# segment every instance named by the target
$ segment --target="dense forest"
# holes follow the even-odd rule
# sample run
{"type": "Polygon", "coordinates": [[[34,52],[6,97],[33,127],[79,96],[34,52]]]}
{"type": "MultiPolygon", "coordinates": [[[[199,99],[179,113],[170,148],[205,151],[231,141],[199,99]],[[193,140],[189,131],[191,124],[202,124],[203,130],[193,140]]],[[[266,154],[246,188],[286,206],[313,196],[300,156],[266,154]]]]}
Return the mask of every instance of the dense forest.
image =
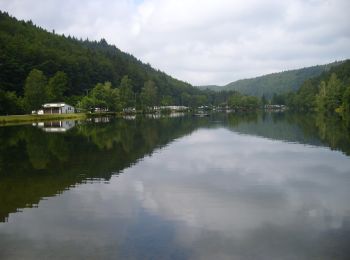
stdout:
{"type": "Polygon", "coordinates": [[[281,95],[274,95],[272,101],[274,103],[283,104],[287,105],[290,109],[303,112],[307,112],[314,111],[320,114],[327,115],[337,113],[343,117],[348,122],[350,118],[350,60],[348,60],[337,66],[332,67],[329,71],[322,73],[320,76],[307,80],[302,84],[297,92],[291,92],[281,95]]]}
{"type": "Polygon", "coordinates": [[[234,91],[227,91],[219,93],[208,90],[202,91],[185,82],[176,79],[143,63],[131,55],[123,52],[116,47],[107,43],[104,39],[93,41],[78,39],[70,36],[58,35],[54,32],[49,32],[35,25],[30,21],[20,21],[4,12],[0,12],[0,114],[14,114],[29,113],[33,110],[39,109],[42,104],[48,102],[63,102],[86,109],[93,107],[97,107],[114,111],[119,111],[124,108],[160,105],[182,105],[193,107],[210,104],[217,105],[227,105],[229,98],[239,94],[234,91]]]}
{"type": "Polygon", "coordinates": [[[108,81],[115,85],[119,84],[123,76],[127,75],[132,79],[134,90],[139,92],[145,81],[152,80],[158,85],[162,86],[162,93],[171,95],[181,91],[193,92],[196,90],[191,88],[189,84],[175,79],[160,71],[153,69],[149,64],[145,64],[138,60],[133,56],[123,52],[114,46],[110,45],[103,39],[98,42],[85,40],[79,40],[70,36],[63,36],[48,32],[32,24],[32,22],[19,21],[5,13],[0,13],[0,30],[1,68],[0,73],[1,85],[1,89],[5,91],[14,91],[18,94],[23,94],[23,88],[25,80],[31,70],[34,69],[40,70],[48,77],[52,77],[56,72],[61,71],[67,75],[68,79],[68,87],[65,91],[65,95],[80,95],[93,86],[98,83],[108,81]]]}
{"type": "Polygon", "coordinates": [[[340,64],[343,62],[334,62],[329,64],[324,65],[320,65],[294,70],[285,71],[266,75],[248,79],[244,79],[232,82],[224,86],[217,86],[213,85],[209,86],[200,86],[199,89],[208,89],[216,91],[220,91],[229,90],[237,91],[243,94],[248,95],[259,97],[263,96],[268,99],[271,99],[274,93],[277,94],[281,94],[286,93],[292,91],[297,91],[303,82],[307,79],[312,78],[318,76],[332,67],[340,64]]]}

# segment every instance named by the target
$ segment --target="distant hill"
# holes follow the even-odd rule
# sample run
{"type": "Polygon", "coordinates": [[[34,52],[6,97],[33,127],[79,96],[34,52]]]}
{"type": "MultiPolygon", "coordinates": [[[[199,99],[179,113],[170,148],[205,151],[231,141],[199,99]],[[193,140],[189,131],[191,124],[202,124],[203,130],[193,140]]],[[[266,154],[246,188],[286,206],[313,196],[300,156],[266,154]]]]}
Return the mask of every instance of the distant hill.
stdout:
{"type": "Polygon", "coordinates": [[[298,89],[306,79],[308,79],[319,76],[324,72],[328,71],[331,67],[336,66],[342,63],[342,61],[324,65],[320,65],[299,69],[280,72],[257,77],[248,79],[244,79],[233,82],[228,84],[224,86],[217,86],[213,85],[207,86],[200,86],[199,89],[208,89],[217,91],[228,90],[234,90],[247,95],[251,95],[261,97],[264,95],[268,98],[271,98],[274,93],[281,94],[289,92],[298,90],[298,89]]]}
{"type": "Polygon", "coordinates": [[[159,91],[160,95],[170,95],[176,100],[180,100],[180,94],[184,92],[192,94],[200,91],[187,83],[176,79],[142,62],[130,54],[123,52],[113,45],[110,45],[103,39],[99,41],[80,40],[70,36],[59,35],[54,32],[49,32],[35,25],[30,21],[20,21],[6,13],[0,11],[0,91],[10,91],[15,92],[18,96],[23,95],[24,82],[29,73],[33,69],[37,69],[43,71],[46,76],[50,77],[58,71],[62,71],[68,75],[69,81],[69,87],[65,94],[67,96],[85,94],[90,89],[100,82],[110,81],[114,86],[118,86],[122,77],[127,74],[132,81],[134,90],[137,94],[143,86],[145,81],[150,80],[154,81],[159,91]]]}

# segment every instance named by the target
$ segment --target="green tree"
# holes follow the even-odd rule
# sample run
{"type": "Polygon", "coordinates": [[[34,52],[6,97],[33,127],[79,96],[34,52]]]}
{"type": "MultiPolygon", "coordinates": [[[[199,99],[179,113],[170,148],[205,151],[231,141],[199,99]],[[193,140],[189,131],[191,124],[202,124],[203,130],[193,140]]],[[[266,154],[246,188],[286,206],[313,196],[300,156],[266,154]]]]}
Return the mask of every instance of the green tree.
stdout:
{"type": "Polygon", "coordinates": [[[278,94],[274,93],[271,101],[271,104],[280,105],[285,105],[285,99],[283,94],[278,94]]]}
{"type": "Polygon", "coordinates": [[[82,98],[82,100],[78,103],[78,107],[84,109],[88,110],[92,110],[96,108],[109,110],[110,111],[119,111],[121,108],[119,93],[119,89],[113,88],[110,82],[105,82],[104,84],[100,83],[99,83],[90,91],[89,95],[86,96],[82,98]]]}
{"type": "Polygon", "coordinates": [[[326,108],[325,103],[326,105],[327,88],[326,84],[323,80],[320,84],[319,89],[319,91],[317,95],[316,96],[316,110],[319,112],[324,112],[326,108]]]}
{"type": "Polygon", "coordinates": [[[191,95],[186,92],[182,92],[181,95],[181,105],[188,106],[190,106],[191,100],[191,95]]]}
{"type": "Polygon", "coordinates": [[[61,101],[63,100],[65,91],[68,89],[68,79],[67,75],[63,72],[58,70],[52,78],[49,79],[48,86],[48,97],[50,100],[51,101],[61,101]]]}
{"type": "Polygon", "coordinates": [[[160,103],[162,106],[168,106],[173,104],[174,103],[172,97],[168,95],[164,96],[163,96],[160,103]]]}
{"type": "Polygon", "coordinates": [[[327,110],[333,112],[341,105],[342,95],[341,81],[340,81],[335,73],[332,73],[330,78],[327,84],[326,90],[325,105],[327,110]]]}
{"type": "Polygon", "coordinates": [[[13,114],[19,114],[23,112],[22,104],[21,99],[16,96],[15,92],[12,92],[0,90],[0,115],[13,114]]]}
{"type": "Polygon", "coordinates": [[[78,102],[77,107],[80,109],[92,111],[93,109],[97,107],[97,103],[98,103],[96,99],[90,96],[85,96],[78,102]]]}
{"type": "Polygon", "coordinates": [[[121,81],[119,89],[120,100],[122,108],[131,107],[135,106],[135,94],[133,91],[133,87],[131,79],[127,76],[124,76],[121,81]]]}
{"type": "Polygon", "coordinates": [[[192,97],[192,104],[190,104],[194,107],[202,106],[207,104],[207,96],[203,95],[195,95],[193,96],[192,97]]]}
{"type": "Polygon", "coordinates": [[[252,96],[246,96],[236,93],[229,98],[228,103],[229,106],[236,109],[245,109],[252,110],[256,109],[260,106],[260,102],[259,98],[252,96]]]}
{"type": "Polygon", "coordinates": [[[253,96],[244,96],[243,99],[243,106],[249,109],[257,109],[260,105],[260,101],[257,97],[253,96]]]}
{"type": "Polygon", "coordinates": [[[242,95],[241,95],[237,93],[238,94],[235,94],[230,97],[229,97],[228,101],[228,105],[233,108],[240,108],[243,104],[242,99],[242,95]]]}
{"type": "Polygon", "coordinates": [[[349,119],[350,117],[350,86],[348,86],[345,91],[343,95],[342,102],[342,108],[343,114],[347,116],[349,119]]]}
{"type": "Polygon", "coordinates": [[[298,91],[297,94],[294,99],[295,107],[298,110],[302,111],[306,111],[313,110],[315,107],[316,95],[318,92],[318,87],[313,84],[311,80],[306,80],[302,85],[298,91]]]}
{"type": "Polygon", "coordinates": [[[289,108],[297,110],[295,109],[297,109],[296,100],[297,93],[293,92],[289,92],[291,93],[287,93],[286,96],[285,101],[286,99],[286,104],[289,108]]]}
{"type": "Polygon", "coordinates": [[[158,96],[157,88],[155,84],[152,80],[149,80],[145,82],[140,95],[141,96],[141,100],[143,107],[152,107],[156,105],[157,103],[157,94],[158,96]]]}
{"type": "Polygon", "coordinates": [[[42,104],[43,104],[48,101],[47,84],[47,79],[41,70],[33,69],[29,74],[25,82],[24,93],[24,99],[26,110],[29,111],[40,108],[42,104]]]}

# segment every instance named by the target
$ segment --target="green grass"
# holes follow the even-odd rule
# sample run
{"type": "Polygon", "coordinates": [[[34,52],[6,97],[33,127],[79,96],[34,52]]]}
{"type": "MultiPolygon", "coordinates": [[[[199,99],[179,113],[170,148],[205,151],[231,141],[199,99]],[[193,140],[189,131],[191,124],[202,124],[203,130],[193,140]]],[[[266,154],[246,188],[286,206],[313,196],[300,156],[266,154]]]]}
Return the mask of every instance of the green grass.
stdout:
{"type": "Polygon", "coordinates": [[[85,113],[75,113],[73,114],[55,114],[35,115],[29,115],[31,114],[25,115],[16,115],[0,116],[0,125],[4,125],[23,124],[27,124],[33,122],[51,121],[54,120],[62,120],[66,119],[79,120],[85,119],[87,117],[85,113]]]}

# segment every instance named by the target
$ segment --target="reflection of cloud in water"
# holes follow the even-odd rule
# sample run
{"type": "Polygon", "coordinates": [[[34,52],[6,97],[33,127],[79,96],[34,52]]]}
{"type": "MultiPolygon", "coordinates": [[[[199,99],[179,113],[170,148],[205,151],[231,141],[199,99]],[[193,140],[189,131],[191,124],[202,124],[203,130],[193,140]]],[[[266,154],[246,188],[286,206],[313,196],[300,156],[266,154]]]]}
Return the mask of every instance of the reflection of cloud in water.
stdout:
{"type": "Polygon", "coordinates": [[[291,144],[248,136],[243,136],[222,129],[218,130],[200,130],[174,143],[171,148],[146,160],[126,171],[128,178],[134,178],[137,174],[137,194],[146,209],[164,218],[182,222],[183,229],[178,230],[179,239],[185,239],[184,244],[188,244],[188,239],[203,240],[203,232],[233,239],[235,243],[247,243],[252,240],[257,244],[261,238],[255,239],[256,233],[264,233],[268,236],[270,232],[281,237],[287,243],[289,235],[294,235],[306,243],[313,243],[314,241],[305,241],[310,237],[309,232],[315,236],[324,236],[330,230],[342,230],[350,215],[350,207],[348,203],[350,196],[349,184],[350,170],[350,160],[342,154],[328,149],[297,144],[291,144]],[[197,230],[198,234],[195,238],[187,233],[197,230]]]}
{"type": "Polygon", "coordinates": [[[23,214],[12,214],[7,224],[0,224],[0,257],[12,256],[19,259],[52,258],[52,251],[58,259],[73,256],[83,259],[91,257],[100,258],[158,258],[201,259],[309,259],[313,256],[334,259],[332,252],[338,252],[338,258],[349,253],[350,212],[349,199],[350,158],[328,149],[287,143],[238,134],[222,129],[201,129],[186,137],[179,139],[124,171],[119,177],[113,176],[108,184],[94,182],[78,186],[56,197],[41,201],[38,209],[24,209],[23,214]],[[36,241],[45,241],[44,248],[37,248],[36,241]],[[13,250],[13,241],[20,241],[13,250]]]}

